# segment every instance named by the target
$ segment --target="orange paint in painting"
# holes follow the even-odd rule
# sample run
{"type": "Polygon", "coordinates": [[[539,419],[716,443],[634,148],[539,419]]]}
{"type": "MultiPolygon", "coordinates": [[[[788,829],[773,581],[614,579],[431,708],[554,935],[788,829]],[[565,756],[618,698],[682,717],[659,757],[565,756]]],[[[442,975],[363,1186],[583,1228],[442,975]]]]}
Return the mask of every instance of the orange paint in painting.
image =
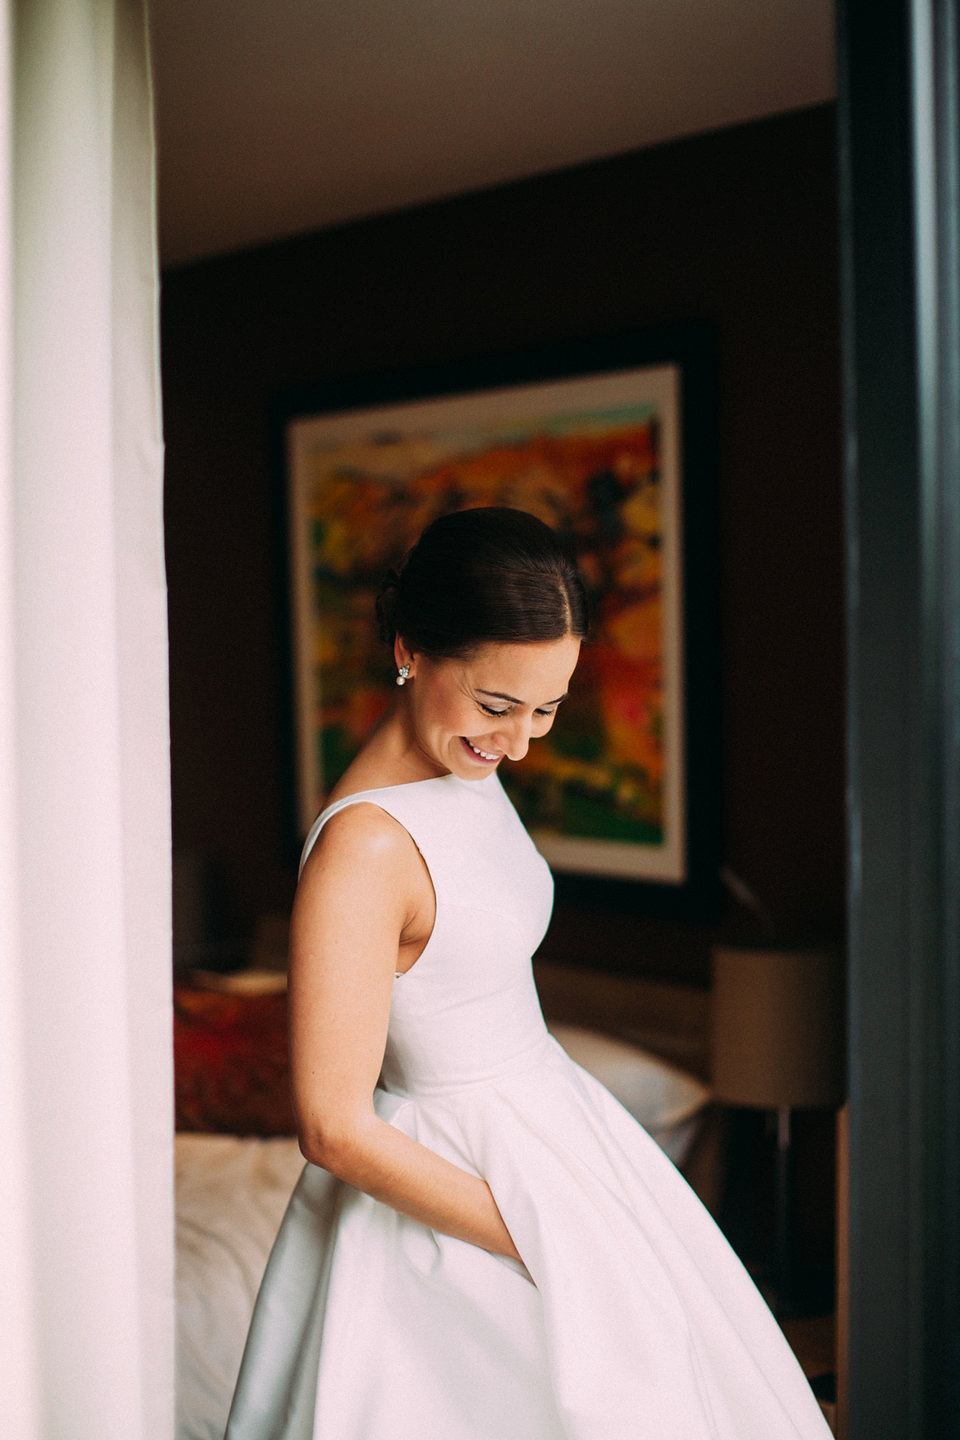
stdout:
{"type": "Polygon", "coordinates": [[[549,504],[551,495],[555,495],[557,514],[583,503],[588,483],[599,474],[615,475],[626,496],[639,477],[650,473],[657,462],[650,425],[640,425],[598,434],[559,436],[541,433],[515,444],[488,445],[472,454],[458,455],[417,478],[417,489],[424,493],[448,496],[452,492],[468,495],[468,505],[515,503],[534,510],[536,497],[549,504]]]}
{"type": "Polygon", "coordinates": [[[347,703],[344,722],[352,738],[359,743],[370,731],[388,706],[390,697],[380,689],[370,686],[360,685],[353,690],[347,703]]]}
{"type": "Polygon", "coordinates": [[[638,662],[645,666],[660,665],[663,641],[663,612],[659,592],[630,605],[626,606],[605,620],[605,630],[611,641],[620,664],[638,662]]]}
{"type": "Polygon", "coordinates": [[[664,763],[659,719],[662,712],[662,680],[659,662],[655,660],[631,660],[618,650],[599,642],[583,651],[583,667],[599,698],[608,754],[611,760],[644,769],[652,785],[659,785],[663,779],[664,763]]]}

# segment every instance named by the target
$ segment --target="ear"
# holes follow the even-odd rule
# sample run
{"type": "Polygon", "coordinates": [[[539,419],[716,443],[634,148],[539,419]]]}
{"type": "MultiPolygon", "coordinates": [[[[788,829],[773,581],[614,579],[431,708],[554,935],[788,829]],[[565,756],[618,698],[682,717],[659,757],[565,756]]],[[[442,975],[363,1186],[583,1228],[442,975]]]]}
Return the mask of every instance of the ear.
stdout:
{"type": "Polygon", "coordinates": [[[410,667],[412,676],[414,658],[413,653],[399,635],[395,637],[394,646],[394,655],[396,667],[399,670],[402,666],[406,665],[410,667]]]}

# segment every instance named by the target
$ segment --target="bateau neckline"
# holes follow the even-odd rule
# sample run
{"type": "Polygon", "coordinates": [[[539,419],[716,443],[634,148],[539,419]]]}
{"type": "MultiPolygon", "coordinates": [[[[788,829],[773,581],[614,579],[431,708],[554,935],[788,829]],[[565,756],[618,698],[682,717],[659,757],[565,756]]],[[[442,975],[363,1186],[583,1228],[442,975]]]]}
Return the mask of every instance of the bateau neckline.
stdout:
{"type": "Polygon", "coordinates": [[[327,805],[321,810],[312,823],[303,844],[298,872],[298,878],[318,835],[330,816],[341,808],[355,802],[397,791],[432,784],[453,782],[455,786],[464,787],[475,792],[489,786],[498,779],[495,772],[476,781],[466,780],[450,772],[437,776],[424,777],[420,780],[369,788],[353,792],[327,805]]]}
{"type": "Polygon", "coordinates": [[[348,801],[355,800],[360,797],[430,784],[452,782],[457,785],[466,787],[471,790],[480,788],[499,778],[497,771],[476,780],[467,780],[451,771],[437,776],[430,776],[417,780],[366,788],[353,792],[325,805],[318,815],[318,819],[334,808],[348,801]]]}

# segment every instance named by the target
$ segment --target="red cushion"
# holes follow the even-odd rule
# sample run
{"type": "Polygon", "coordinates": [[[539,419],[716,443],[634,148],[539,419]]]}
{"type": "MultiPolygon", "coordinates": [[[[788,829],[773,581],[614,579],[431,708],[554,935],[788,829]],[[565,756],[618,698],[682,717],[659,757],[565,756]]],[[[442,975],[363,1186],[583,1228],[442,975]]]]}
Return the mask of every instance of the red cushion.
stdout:
{"type": "Polygon", "coordinates": [[[180,984],[174,989],[174,1039],[176,1122],[177,1130],[260,1136],[289,1135],[296,1132],[289,1087],[286,993],[249,995],[222,993],[180,984]]]}

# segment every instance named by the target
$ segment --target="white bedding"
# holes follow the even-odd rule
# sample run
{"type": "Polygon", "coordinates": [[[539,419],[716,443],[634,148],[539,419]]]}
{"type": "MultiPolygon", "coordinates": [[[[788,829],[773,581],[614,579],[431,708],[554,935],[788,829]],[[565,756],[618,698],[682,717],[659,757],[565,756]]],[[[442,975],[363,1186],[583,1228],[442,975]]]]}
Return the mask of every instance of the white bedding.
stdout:
{"type": "Polygon", "coordinates": [[[175,1138],[176,1248],[177,1440],[221,1440],[252,1310],[270,1248],[304,1161],[294,1138],[259,1139],[214,1135],[179,1134],[175,1138]]]}
{"type": "MultiPolygon", "coordinates": [[[[295,1139],[256,1139],[214,1135],[179,1134],[175,1146],[177,1277],[177,1440],[221,1440],[252,1309],[269,1250],[303,1162],[295,1139]]],[[[676,1164],[682,1164],[709,1093],[697,1079],[635,1047],[571,1025],[550,1025],[555,1036],[576,1062],[597,1076],[653,1136],[676,1164]]]]}

